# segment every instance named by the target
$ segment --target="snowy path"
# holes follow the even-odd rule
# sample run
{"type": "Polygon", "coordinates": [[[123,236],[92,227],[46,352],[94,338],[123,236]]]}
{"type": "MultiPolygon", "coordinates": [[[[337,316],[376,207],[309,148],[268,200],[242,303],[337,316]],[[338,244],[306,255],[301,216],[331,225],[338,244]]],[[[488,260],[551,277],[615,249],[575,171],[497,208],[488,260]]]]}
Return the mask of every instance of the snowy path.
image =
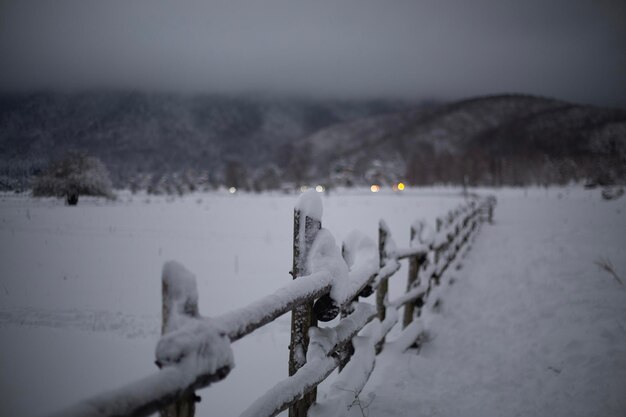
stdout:
{"type": "MultiPolygon", "coordinates": [[[[482,228],[462,270],[456,273],[456,283],[446,289],[442,311],[428,324],[429,340],[418,354],[413,350],[399,356],[380,356],[371,380],[360,397],[369,416],[568,416],[626,416],[626,288],[593,263],[602,257],[610,259],[623,282],[626,274],[626,201],[605,202],[590,194],[551,196],[526,197],[519,192],[500,195],[494,224],[482,228]]],[[[351,416],[361,416],[362,412],[354,406],[351,416]]]]}

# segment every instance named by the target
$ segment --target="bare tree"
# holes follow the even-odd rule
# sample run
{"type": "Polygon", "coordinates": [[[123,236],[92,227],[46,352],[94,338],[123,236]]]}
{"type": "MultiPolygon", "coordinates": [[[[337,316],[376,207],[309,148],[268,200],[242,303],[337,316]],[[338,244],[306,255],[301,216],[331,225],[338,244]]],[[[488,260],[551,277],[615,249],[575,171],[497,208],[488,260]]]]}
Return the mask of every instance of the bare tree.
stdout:
{"type": "Polygon", "coordinates": [[[88,156],[85,152],[71,151],[58,160],[52,162],[42,174],[34,180],[33,196],[47,196],[64,197],[68,205],[77,205],[79,195],[103,196],[109,198],[113,198],[112,186],[108,171],[104,164],[97,158],[88,156]]]}

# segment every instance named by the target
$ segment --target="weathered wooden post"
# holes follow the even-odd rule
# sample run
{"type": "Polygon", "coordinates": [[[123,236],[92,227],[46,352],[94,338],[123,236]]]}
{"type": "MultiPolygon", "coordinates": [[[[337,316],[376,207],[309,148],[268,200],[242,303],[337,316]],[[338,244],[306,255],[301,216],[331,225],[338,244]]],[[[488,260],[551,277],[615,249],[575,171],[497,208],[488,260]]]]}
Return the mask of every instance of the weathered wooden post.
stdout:
{"type": "MultiPolygon", "coordinates": [[[[386,245],[389,234],[388,228],[385,222],[382,219],[379,223],[379,239],[378,243],[379,255],[379,266],[382,270],[387,260],[386,245]]],[[[385,319],[386,314],[385,307],[385,303],[388,291],[388,280],[386,279],[380,281],[377,289],[376,298],[377,313],[378,317],[381,322],[385,319]]]]}
{"type": "MultiPolygon", "coordinates": [[[[383,322],[386,316],[386,303],[388,291],[388,279],[384,279],[379,282],[376,292],[376,303],[378,319],[383,322]]],[[[386,252],[387,241],[389,237],[389,230],[386,224],[383,220],[380,220],[379,225],[379,237],[378,241],[379,259],[379,268],[383,268],[387,261],[387,250],[386,252]]],[[[383,338],[376,346],[376,352],[377,354],[381,352],[385,339],[383,338]]]]}
{"type": "MultiPolygon", "coordinates": [[[[186,320],[199,317],[198,308],[198,298],[195,277],[181,265],[175,262],[172,261],[165,263],[162,274],[162,334],[170,333],[183,326],[186,320]]],[[[195,413],[195,404],[199,399],[192,390],[184,394],[180,400],[162,409],[160,412],[161,417],[193,417],[195,413]]]]}
{"type": "MultiPolygon", "coordinates": [[[[338,352],[340,360],[339,369],[340,373],[349,361],[354,353],[354,347],[351,340],[342,348],[338,352]]],[[[341,309],[340,316],[342,320],[354,311],[352,303],[346,307],[341,309]]],[[[348,265],[346,258],[346,246],[345,241],[342,245],[342,256],[348,265]]],[[[354,298],[353,302],[358,302],[359,294],[354,298]]]]}
{"type": "MultiPolygon", "coordinates": [[[[411,290],[415,285],[419,285],[419,278],[418,273],[422,259],[422,255],[417,255],[409,257],[409,265],[407,283],[407,292],[411,290]]],[[[414,302],[407,303],[404,308],[403,324],[403,328],[406,328],[413,320],[414,312],[416,305],[422,300],[417,300],[414,302]]],[[[410,230],[410,242],[413,242],[417,233],[413,224],[410,230]]]]}
{"type": "MultiPolygon", "coordinates": [[[[321,227],[322,204],[320,198],[315,191],[311,190],[300,196],[294,210],[293,266],[291,274],[294,279],[307,275],[307,256],[321,227]]],[[[306,357],[309,341],[308,331],[310,327],[316,324],[312,314],[313,301],[292,309],[291,324],[291,337],[289,359],[289,376],[294,375],[306,362],[306,357]]],[[[289,408],[289,417],[306,417],[309,408],[316,400],[316,388],[289,408]]]]}
{"type": "MultiPolygon", "coordinates": [[[[434,264],[438,266],[441,259],[441,253],[444,245],[439,244],[439,239],[437,239],[435,243],[437,245],[434,249],[434,264]]],[[[436,220],[436,231],[438,236],[441,231],[442,227],[442,222],[441,218],[437,217],[436,220]]],[[[436,271],[433,277],[434,284],[438,286],[440,283],[440,279],[439,275],[436,271]]]]}

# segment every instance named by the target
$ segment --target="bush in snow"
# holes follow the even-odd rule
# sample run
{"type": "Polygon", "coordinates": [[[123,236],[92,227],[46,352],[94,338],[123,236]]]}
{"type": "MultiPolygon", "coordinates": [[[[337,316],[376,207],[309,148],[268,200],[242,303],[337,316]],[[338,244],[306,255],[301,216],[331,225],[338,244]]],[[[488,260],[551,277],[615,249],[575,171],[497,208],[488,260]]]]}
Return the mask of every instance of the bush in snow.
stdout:
{"type": "Polygon", "coordinates": [[[58,160],[52,162],[47,168],[34,182],[33,196],[47,196],[64,197],[68,205],[77,205],[79,195],[103,196],[109,198],[113,198],[112,186],[108,171],[104,164],[97,158],[88,156],[84,152],[70,151],[58,160]]]}

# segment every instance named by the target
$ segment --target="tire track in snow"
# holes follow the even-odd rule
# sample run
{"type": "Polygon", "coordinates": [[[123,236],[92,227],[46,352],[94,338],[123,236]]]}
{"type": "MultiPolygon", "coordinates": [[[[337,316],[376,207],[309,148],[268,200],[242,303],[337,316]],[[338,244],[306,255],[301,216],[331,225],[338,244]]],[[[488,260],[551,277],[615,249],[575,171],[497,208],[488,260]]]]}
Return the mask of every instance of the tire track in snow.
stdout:
{"type": "Polygon", "coordinates": [[[20,307],[18,308],[0,308],[0,328],[12,326],[35,328],[46,327],[60,329],[69,329],[82,331],[112,333],[124,338],[155,338],[160,336],[160,317],[156,315],[136,315],[120,312],[80,310],[75,309],[69,310],[48,310],[20,307]]]}
{"type": "MultiPolygon", "coordinates": [[[[118,311],[88,310],[73,309],[69,310],[50,310],[21,307],[12,308],[0,307],[0,328],[11,326],[34,328],[39,328],[43,327],[59,329],[67,329],[91,332],[111,333],[128,339],[141,338],[159,338],[161,331],[161,319],[159,315],[135,315],[118,311]]],[[[281,332],[288,332],[290,327],[289,315],[284,315],[271,324],[256,330],[255,334],[263,334],[276,331],[281,332]]]]}

